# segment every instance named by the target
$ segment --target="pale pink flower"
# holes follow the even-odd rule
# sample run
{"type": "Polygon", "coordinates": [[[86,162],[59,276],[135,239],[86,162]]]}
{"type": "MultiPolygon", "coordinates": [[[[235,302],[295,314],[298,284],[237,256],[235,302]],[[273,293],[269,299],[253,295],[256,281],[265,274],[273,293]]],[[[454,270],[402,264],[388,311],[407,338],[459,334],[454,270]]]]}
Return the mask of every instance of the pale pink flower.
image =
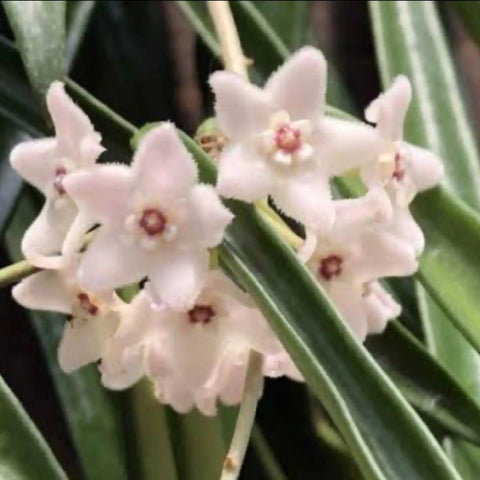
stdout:
{"type": "Polygon", "coordinates": [[[81,214],[101,225],[84,255],[79,270],[80,284],[90,291],[108,290],[149,278],[158,301],[164,302],[175,308],[183,308],[190,305],[198,293],[209,266],[209,249],[220,244],[226,227],[234,217],[223,205],[211,186],[197,184],[197,169],[194,161],[178,137],[172,124],[164,124],[148,132],[141,141],[131,167],[120,165],[102,165],[90,170],[69,175],[64,182],[65,188],[77,204],[81,214]]]}
{"type": "Polygon", "coordinates": [[[107,341],[115,331],[120,321],[119,310],[121,306],[121,300],[112,292],[105,292],[100,295],[95,295],[80,288],[76,279],[76,262],[57,270],[47,270],[35,273],[23,280],[14,287],[12,291],[13,296],[17,302],[27,308],[37,310],[45,310],[63,313],[70,317],[65,325],[58,351],[59,364],[63,371],[69,373],[89,363],[94,362],[101,358],[105,350],[107,341]]]}
{"type": "Polygon", "coordinates": [[[46,201],[42,211],[26,232],[22,240],[22,252],[33,265],[43,268],[58,268],[63,264],[63,257],[54,254],[60,253],[65,238],[78,213],[76,206],[64,189],[64,177],[74,171],[91,168],[104,149],[100,143],[101,137],[94,129],[89,119],[77,105],[68,97],[61,82],[54,82],[49,88],[46,99],[48,108],[55,127],[56,137],[22,142],[12,150],[10,158],[12,166],[22,177],[45,195],[46,201]]]}
{"type": "Polygon", "coordinates": [[[409,205],[417,193],[433,187],[443,180],[444,170],[441,160],[434,154],[428,150],[409,144],[403,140],[403,131],[405,118],[412,94],[409,80],[404,76],[398,76],[390,87],[367,107],[365,114],[368,121],[376,123],[376,127],[383,143],[382,152],[376,163],[371,163],[362,168],[361,175],[364,182],[368,187],[383,185],[391,199],[393,207],[393,218],[389,229],[401,238],[411,243],[418,256],[424,249],[424,239],[422,231],[415,221],[409,209],[409,205]]]}
{"type": "Polygon", "coordinates": [[[316,247],[306,264],[326,291],[346,322],[361,341],[365,338],[368,328],[365,296],[368,292],[367,285],[380,278],[392,276],[402,276],[412,274],[418,267],[414,250],[410,244],[389,233],[385,225],[390,224],[392,211],[389,198],[382,189],[374,188],[364,197],[351,200],[339,200],[335,202],[335,221],[329,234],[318,237],[316,247]]]}
{"type": "Polygon", "coordinates": [[[214,73],[209,80],[216,97],[215,111],[219,127],[231,141],[220,157],[217,190],[221,195],[250,202],[271,196],[278,207],[288,215],[302,222],[310,229],[327,232],[333,221],[334,212],[330,193],[329,178],[373,159],[379,154],[381,145],[373,128],[364,124],[326,118],[323,114],[325,100],[326,78],[326,62],[321,52],[309,46],[300,50],[272,75],[262,90],[231,72],[223,71],[214,73]]]}
{"type": "Polygon", "coordinates": [[[365,285],[363,297],[369,334],[377,334],[383,332],[388,322],[389,321],[399,316],[401,312],[401,307],[385,289],[377,282],[372,282],[365,285]]]}
{"type": "MultiPolygon", "coordinates": [[[[117,381],[115,376],[129,369],[139,361],[144,361],[146,372],[156,385],[156,394],[160,401],[170,405],[180,412],[186,412],[195,406],[206,415],[215,415],[217,399],[228,405],[236,404],[241,401],[249,353],[251,350],[276,357],[282,353],[283,349],[264,318],[254,307],[248,297],[227,277],[218,271],[211,271],[208,275],[202,289],[191,308],[178,311],[165,306],[155,307],[148,293],[148,289],[140,292],[130,305],[130,313],[122,314],[122,323],[110,343],[110,355],[105,357],[101,367],[107,385],[129,386],[117,381]]],[[[274,372],[277,376],[281,369],[287,374],[294,369],[285,358],[279,358],[275,365],[269,360],[266,373],[274,372]]]]}

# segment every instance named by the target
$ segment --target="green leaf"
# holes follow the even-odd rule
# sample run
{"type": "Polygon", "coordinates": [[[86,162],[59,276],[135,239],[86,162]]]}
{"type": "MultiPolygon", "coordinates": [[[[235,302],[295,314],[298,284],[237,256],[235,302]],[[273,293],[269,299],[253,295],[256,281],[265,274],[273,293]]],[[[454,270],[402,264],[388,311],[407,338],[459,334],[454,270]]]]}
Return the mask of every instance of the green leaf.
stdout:
{"type": "Polygon", "coordinates": [[[24,410],[18,400],[0,376],[0,478],[7,480],[34,480],[38,479],[61,480],[66,480],[67,478],[42,436],[24,410]]]}
{"type": "Polygon", "coordinates": [[[6,0],[2,2],[5,9],[17,43],[31,83],[39,96],[43,99],[48,88],[52,81],[63,78],[66,74],[64,59],[66,30],[65,23],[65,1],[43,1],[27,2],[15,0],[6,0]]]}
{"type": "Polygon", "coordinates": [[[154,397],[151,383],[146,378],[139,382],[127,393],[130,400],[130,408],[128,412],[131,423],[132,437],[130,441],[130,447],[135,453],[135,478],[145,480],[178,480],[177,468],[172,447],[168,408],[163,405],[154,397]]]}
{"type": "MultiPolygon", "coordinates": [[[[443,157],[446,168],[447,186],[476,210],[480,207],[480,181],[479,160],[444,33],[433,2],[370,2],[378,58],[384,85],[388,84],[397,73],[406,73],[413,83],[415,103],[407,118],[406,133],[408,139],[431,148],[443,157]]],[[[478,399],[480,392],[480,357],[450,324],[450,319],[478,350],[480,335],[476,313],[480,305],[475,284],[469,284],[472,279],[477,281],[478,273],[474,272],[475,264],[479,265],[475,234],[478,229],[477,220],[467,209],[446,199],[442,192],[431,192],[416,202],[415,212],[427,234],[427,250],[421,265],[421,281],[427,292],[419,286],[417,290],[427,342],[431,351],[474,399],[478,399]],[[463,238],[464,228],[469,223],[473,226],[467,229],[469,238],[463,238]],[[464,288],[458,289],[459,281],[464,288]],[[434,297],[439,306],[430,299],[434,297]],[[442,218],[442,212],[448,215],[442,218]],[[454,296],[460,290],[460,296],[454,296]]],[[[462,441],[451,440],[447,450],[464,478],[477,479],[480,464],[480,450],[462,441]],[[468,468],[475,464],[477,468],[468,468]]],[[[465,4],[471,5],[470,14],[478,6],[477,2],[452,2],[465,12],[465,4]]],[[[470,22],[479,20],[472,14],[470,22]]]]}
{"type": "Polygon", "coordinates": [[[65,47],[65,52],[66,64],[69,71],[74,62],[84,36],[92,13],[95,6],[95,0],[71,0],[67,2],[67,15],[66,19],[67,23],[67,30],[68,34],[65,47]]]}
{"type": "MultiPolygon", "coordinates": [[[[123,480],[127,478],[123,440],[123,428],[120,418],[120,413],[111,396],[100,384],[98,371],[95,365],[88,366],[70,375],[63,374],[58,365],[57,350],[65,322],[65,316],[42,312],[31,311],[29,314],[42,345],[53,381],[62,406],[63,412],[86,478],[90,480],[98,480],[106,478],[113,480],[123,480]]],[[[19,203],[5,237],[7,248],[12,259],[17,260],[23,258],[19,248],[21,235],[35,217],[36,210],[29,195],[24,195],[19,203]]]]}
{"type": "MultiPolygon", "coordinates": [[[[459,478],[428,431],[397,390],[362,347],[355,341],[326,296],[303,266],[299,264],[293,252],[276,236],[251,207],[239,202],[229,201],[228,205],[235,215],[235,220],[228,229],[225,242],[220,251],[222,259],[253,297],[304,375],[309,385],[322,401],[351,449],[364,475],[370,479],[390,479],[459,478]]],[[[185,143],[196,159],[201,169],[202,181],[214,182],[216,172],[206,156],[191,139],[183,136],[185,143]]]]}
{"type": "Polygon", "coordinates": [[[383,334],[372,336],[367,339],[366,346],[408,401],[420,412],[440,425],[449,432],[474,442],[480,444],[480,408],[449,373],[435,359],[418,340],[413,337],[399,322],[391,323],[383,334]]]}

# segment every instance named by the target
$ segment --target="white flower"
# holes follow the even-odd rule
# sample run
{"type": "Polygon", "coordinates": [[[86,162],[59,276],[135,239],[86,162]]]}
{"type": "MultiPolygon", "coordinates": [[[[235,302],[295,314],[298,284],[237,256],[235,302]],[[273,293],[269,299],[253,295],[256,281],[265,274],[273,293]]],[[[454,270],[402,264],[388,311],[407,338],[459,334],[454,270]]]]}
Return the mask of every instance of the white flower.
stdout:
{"type": "Polygon", "coordinates": [[[368,333],[377,334],[383,332],[386,326],[387,322],[399,316],[401,312],[401,307],[383,287],[377,282],[372,282],[365,285],[363,298],[368,326],[368,333]]]}
{"type": "Polygon", "coordinates": [[[388,90],[383,93],[368,106],[365,113],[367,120],[376,124],[376,128],[383,142],[383,148],[377,162],[365,166],[361,171],[361,175],[364,182],[369,187],[383,185],[391,198],[393,209],[393,219],[390,230],[401,238],[411,243],[418,255],[423,251],[424,245],[423,233],[416,223],[410,212],[408,206],[418,192],[431,188],[441,182],[444,172],[441,160],[431,152],[427,150],[408,143],[403,140],[403,130],[405,117],[411,98],[411,86],[409,80],[404,76],[399,76],[388,90]]]}
{"type": "Polygon", "coordinates": [[[88,290],[99,291],[112,289],[141,280],[148,275],[157,298],[175,308],[182,308],[191,304],[198,293],[209,266],[208,248],[216,247],[222,240],[225,228],[234,216],[222,205],[213,187],[197,184],[197,169],[194,161],[179,139],[173,125],[165,124],[148,132],[141,141],[131,167],[119,165],[103,165],[91,170],[75,173],[64,180],[65,188],[78,205],[81,214],[101,224],[82,259],[79,270],[80,284],[88,290]]]}
{"type": "Polygon", "coordinates": [[[105,349],[107,340],[114,334],[119,322],[118,308],[122,305],[120,300],[113,292],[94,295],[83,290],[78,285],[76,279],[76,265],[73,263],[60,270],[46,270],[32,275],[23,280],[13,288],[12,293],[16,301],[27,308],[60,312],[71,316],[65,325],[58,351],[59,364],[64,372],[69,373],[85,365],[101,358],[105,349]]]}
{"type": "Polygon", "coordinates": [[[77,215],[77,208],[65,191],[63,180],[65,176],[74,171],[91,167],[104,149],[100,144],[101,138],[95,131],[89,119],[75,103],[68,97],[61,82],[54,82],[49,88],[46,99],[48,108],[55,127],[56,137],[24,142],[13,148],[10,159],[12,166],[24,179],[42,192],[47,199],[40,214],[26,232],[22,240],[22,250],[25,256],[33,265],[43,268],[59,268],[63,262],[62,256],[51,256],[60,252],[66,235],[77,215]]]}
{"type": "Polygon", "coordinates": [[[148,289],[144,290],[132,301],[130,313],[122,316],[122,323],[109,345],[115,359],[105,358],[107,365],[102,364],[101,370],[108,375],[107,385],[116,384],[115,373],[127,370],[140,359],[144,359],[147,375],[155,382],[157,398],[164,403],[169,404],[178,411],[185,412],[196,406],[206,415],[215,415],[217,398],[227,404],[238,404],[241,400],[249,353],[253,350],[265,355],[277,355],[284,351],[266,321],[251,303],[248,297],[227,277],[218,271],[210,271],[201,291],[192,308],[176,311],[166,306],[154,307],[148,293],[148,289]]]}
{"type": "Polygon", "coordinates": [[[305,47],[298,52],[270,77],[263,91],[229,71],[215,72],[209,80],[216,97],[216,114],[219,127],[232,141],[220,157],[217,189],[221,195],[251,202],[271,195],[278,207],[288,215],[304,223],[308,228],[318,231],[327,231],[333,221],[333,209],[328,178],[371,160],[380,153],[381,145],[373,128],[364,124],[324,118],[323,114],[326,84],[326,62],[321,52],[311,47],[305,47]]]}
{"type": "Polygon", "coordinates": [[[388,232],[386,226],[391,220],[391,205],[387,195],[381,188],[374,188],[364,197],[351,200],[339,200],[335,202],[336,215],[334,224],[328,235],[317,238],[317,244],[315,250],[306,263],[328,294],[346,322],[362,342],[368,331],[365,295],[371,291],[366,287],[371,282],[383,277],[408,275],[416,271],[418,266],[412,246],[388,232]]]}

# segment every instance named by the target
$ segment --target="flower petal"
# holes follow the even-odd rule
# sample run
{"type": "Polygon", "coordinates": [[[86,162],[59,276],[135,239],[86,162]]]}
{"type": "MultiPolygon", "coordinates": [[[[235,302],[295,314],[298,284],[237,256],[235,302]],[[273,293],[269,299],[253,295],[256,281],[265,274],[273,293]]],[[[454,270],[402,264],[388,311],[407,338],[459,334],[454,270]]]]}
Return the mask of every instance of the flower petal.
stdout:
{"type": "Polygon", "coordinates": [[[21,246],[23,254],[28,261],[39,268],[60,268],[65,264],[65,259],[60,256],[51,255],[61,251],[63,242],[68,231],[77,214],[77,209],[73,203],[68,198],[59,200],[63,203],[59,204],[56,200],[47,200],[39,215],[26,231],[23,237],[21,246]]]}
{"type": "Polygon", "coordinates": [[[255,201],[266,197],[273,188],[275,178],[274,173],[263,157],[254,149],[245,145],[238,144],[224,150],[220,158],[217,183],[216,188],[220,195],[226,198],[233,198],[249,202],[255,201]]]}
{"type": "Polygon", "coordinates": [[[268,128],[270,114],[274,112],[268,104],[266,96],[262,90],[233,73],[225,71],[219,71],[211,75],[209,81],[216,98],[215,105],[216,117],[219,129],[234,141],[242,140],[252,135],[260,133],[268,128]]]}
{"type": "Polygon", "coordinates": [[[138,349],[127,356],[123,355],[123,348],[115,342],[111,340],[107,342],[106,347],[102,355],[102,361],[100,366],[101,378],[102,384],[106,387],[113,390],[122,390],[130,387],[138,381],[144,374],[144,367],[142,349],[138,349]]]}
{"type": "Polygon", "coordinates": [[[192,186],[196,183],[198,174],[196,165],[192,157],[180,140],[173,124],[165,123],[149,131],[142,139],[135,154],[132,167],[138,189],[148,197],[164,199],[178,198],[185,195],[192,186]]]}
{"type": "Polygon", "coordinates": [[[383,332],[388,321],[393,319],[399,316],[401,312],[401,308],[387,291],[377,282],[373,282],[368,287],[368,293],[364,297],[365,308],[367,317],[368,327],[368,332],[377,334],[383,332]]]}
{"type": "Polygon", "coordinates": [[[48,109],[52,117],[55,128],[59,153],[76,162],[78,167],[89,165],[93,162],[91,156],[84,158],[81,148],[84,137],[95,138],[96,143],[100,143],[101,137],[95,132],[92,124],[86,115],[72,100],[65,92],[63,83],[57,81],[52,83],[47,93],[46,98],[48,109]]]}
{"type": "Polygon", "coordinates": [[[353,332],[357,339],[361,342],[365,340],[367,333],[367,324],[366,315],[360,289],[359,287],[348,282],[335,281],[329,286],[328,293],[332,301],[335,305],[345,322],[353,332]]]}
{"type": "Polygon", "coordinates": [[[46,270],[31,275],[20,282],[12,290],[13,298],[20,304],[26,308],[37,310],[46,310],[59,312],[67,314],[71,312],[72,296],[66,284],[58,271],[46,270]]]}
{"type": "Polygon", "coordinates": [[[207,251],[187,251],[183,252],[174,250],[160,253],[155,259],[149,259],[150,264],[148,275],[151,281],[156,296],[164,303],[175,310],[183,310],[191,307],[200,291],[209,267],[209,256],[207,251]]]}
{"type": "Polygon", "coordinates": [[[444,168],[440,159],[433,153],[428,150],[410,144],[406,144],[407,150],[410,157],[409,168],[408,172],[417,188],[420,191],[426,190],[435,186],[443,180],[444,174],[444,168]]]}
{"type": "Polygon", "coordinates": [[[66,323],[61,341],[59,346],[58,357],[60,366],[64,372],[70,373],[79,368],[101,358],[108,340],[113,334],[118,324],[119,319],[117,315],[112,312],[100,317],[93,317],[88,319],[78,318],[74,318],[66,323]]]}
{"type": "Polygon", "coordinates": [[[391,233],[397,236],[412,246],[417,257],[423,252],[425,245],[425,238],[421,229],[413,217],[408,207],[402,207],[398,206],[394,210],[392,222],[390,229],[391,233]]]}
{"type": "Polygon", "coordinates": [[[57,145],[55,138],[45,138],[45,139],[26,141],[15,146],[10,155],[10,161],[13,169],[19,173],[25,180],[46,195],[53,181],[55,172],[55,166],[51,163],[55,156],[57,145]]]}
{"type": "Polygon", "coordinates": [[[274,73],[270,77],[265,87],[265,91],[273,105],[288,112],[292,120],[307,119],[314,121],[322,114],[325,102],[327,71],[326,60],[320,51],[312,47],[307,46],[299,50],[274,73]]]}
{"type": "Polygon", "coordinates": [[[296,381],[304,381],[303,377],[291,358],[285,350],[284,350],[279,353],[274,355],[268,355],[264,357],[263,372],[264,375],[269,377],[276,378],[283,376],[287,376],[296,381]]]}
{"type": "Polygon", "coordinates": [[[289,181],[278,185],[272,193],[272,197],[275,203],[285,214],[298,221],[303,223],[306,227],[311,229],[320,234],[324,233],[330,230],[334,219],[334,210],[330,192],[330,188],[327,177],[321,174],[305,174],[290,178],[289,181]]]}
{"type": "Polygon", "coordinates": [[[211,186],[203,185],[197,185],[192,189],[188,198],[189,208],[189,216],[185,225],[182,225],[182,233],[186,242],[200,248],[212,248],[218,245],[222,242],[225,230],[227,226],[233,219],[233,215],[221,202],[218,195],[211,186]]]}
{"type": "Polygon", "coordinates": [[[365,111],[365,116],[368,122],[377,123],[377,129],[382,137],[394,141],[403,139],[403,126],[408,107],[411,100],[412,91],[410,82],[406,76],[401,75],[396,78],[391,86],[368,106],[365,111]]]}
{"type": "Polygon", "coordinates": [[[148,268],[152,261],[151,254],[136,244],[127,244],[120,239],[117,230],[100,227],[82,258],[79,269],[79,283],[86,291],[97,292],[106,291],[139,281],[146,276],[148,268]]]}
{"type": "Polygon", "coordinates": [[[373,232],[363,235],[360,244],[360,252],[357,259],[352,261],[352,270],[356,278],[360,282],[369,282],[383,277],[398,276],[404,276],[413,274],[418,268],[415,252],[413,247],[403,240],[399,239],[388,231],[383,231],[378,229],[373,232]]]}
{"type": "Polygon", "coordinates": [[[99,165],[86,170],[75,172],[66,176],[63,181],[64,188],[75,202],[82,213],[99,223],[112,223],[124,219],[128,207],[128,203],[131,199],[133,186],[133,176],[130,168],[123,165],[110,164],[112,165],[99,165]]]}
{"type": "Polygon", "coordinates": [[[325,117],[322,121],[315,143],[316,154],[325,165],[330,175],[337,176],[343,174],[351,169],[374,163],[382,152],[384,143],[373,127],[360,122],[347,121],[335,118],[325,117]]]}

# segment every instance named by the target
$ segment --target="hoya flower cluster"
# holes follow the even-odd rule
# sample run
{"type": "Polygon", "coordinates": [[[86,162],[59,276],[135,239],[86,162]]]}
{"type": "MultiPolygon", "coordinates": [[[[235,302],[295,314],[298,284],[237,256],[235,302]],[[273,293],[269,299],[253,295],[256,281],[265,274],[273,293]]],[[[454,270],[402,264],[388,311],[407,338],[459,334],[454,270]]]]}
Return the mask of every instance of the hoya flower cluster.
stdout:
{"type": "Polygon", "coordinates": [[[400,313],[400,308],[378,281],[385,277],[413,274],[424,245],[423,235],[408,209],[416,193],[441,181],[442,165],[432,153],[403,142],[401,130],[411,94],[408,79],[401,77],[366,109],[367,120],[377,126],[325,117],[326,64],[321,52],[306,46],[270,77],[263,91],[228,71],[211,75],[218,125],[229,142],[220,156],[217,186],[199,185],[196,165],[169,122],[154,128],[143,136],[130,166],[95,163],[103,150],[100,137],[85,114],[72,102],[59,82],[51,84],[46,101],[55,126],[56,137],[20,143],[11,153],[11,163],[22,177],[45,194],[45,206],[23,237],[22,252],[33,265],[43,269],[19,283],[12,292],[17,301],[28,308],[61,311],[69,316],[59,348],[59,364],[67,372],[99,360],[103,384],[114,389],[126,388],[145,375],[153,381],[158,399],[184,413],[195,406],[208,415],[215,415],[217,400],[236,405],[241,399],[249,354],[253,350],[263,355],[263,373],[267,376],[287,375],[301,381],[301,375],[250,298],[228,276],[210,265],[210,253],[221,243],[227,226],[235,220],[218,195],[250,202],[270,197],[282,213],[304,224],[308,237],[297,255],[313,273],[359,340],[383,330],[387,321],[400,313]],[[331,197],[331,178],[352,172],[355,168],[368,191],[362,198],[344,200],[331,197]],[[128,302],[121,299],[125,287],[138,293],[128,302]]]}

